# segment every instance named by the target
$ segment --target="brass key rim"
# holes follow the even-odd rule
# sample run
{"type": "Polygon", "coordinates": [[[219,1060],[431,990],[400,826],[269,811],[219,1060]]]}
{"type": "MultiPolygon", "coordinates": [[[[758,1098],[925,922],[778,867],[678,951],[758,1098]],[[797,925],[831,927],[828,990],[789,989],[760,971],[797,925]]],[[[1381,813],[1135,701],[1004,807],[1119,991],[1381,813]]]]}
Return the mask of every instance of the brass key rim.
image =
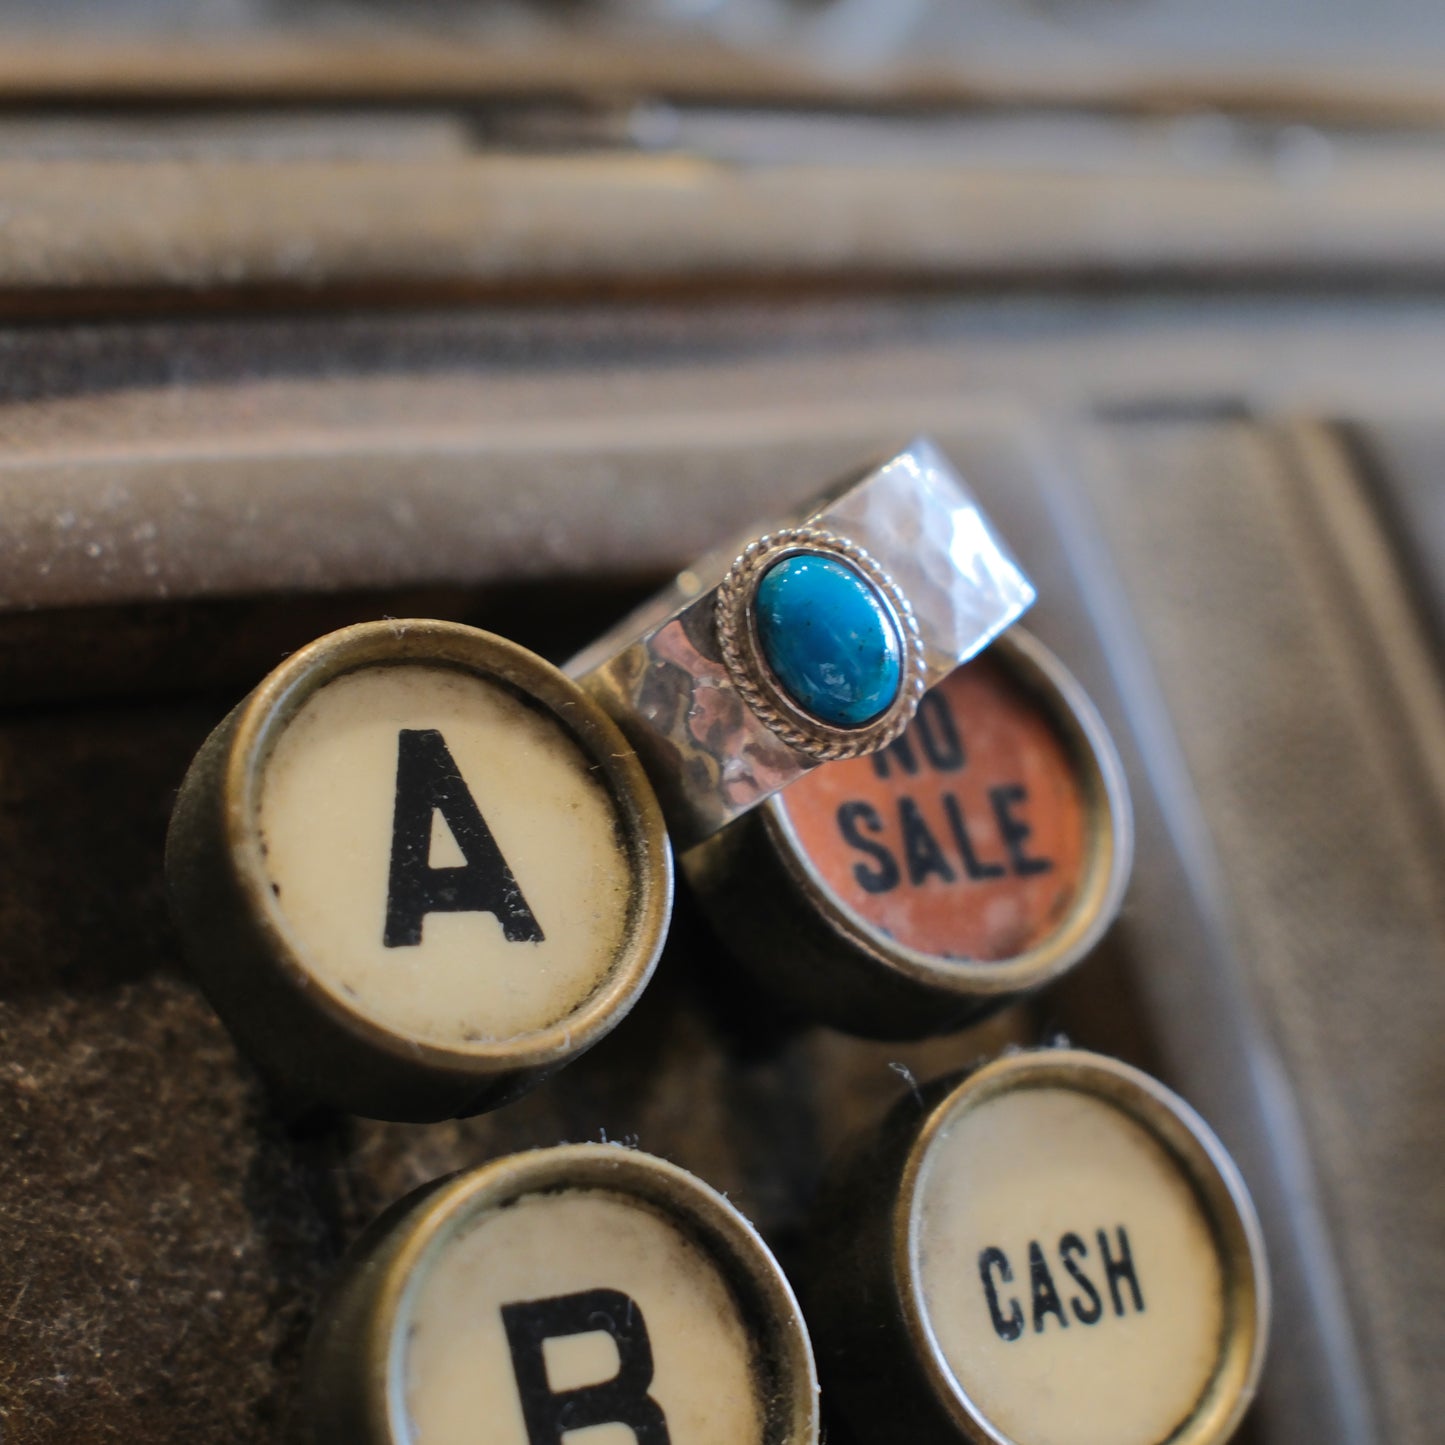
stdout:
{"type": "Polygon", "coordinates": [[[922,1122],[906,1156],[891,1218],[892,1274],[905,1329],[930,1388],[964,1438],[976,1445],[1030,1445],[994,1427],[947,1363],[927,1316],[917,1242],[919,1198],[926,1158],[939,1133],[962,1114],[1004,1094],[1025,1089],[1074,1090],[1111,1105],[1142,1127],[1180,1167],[1208,1224],[1223,1276],[1224,1314],[1219,1355],[1210,1378],[1190,1412],[1169,1435],[1170,1445],[1224,1445],[1238,1426],[1257,1389],[1268,1339],[1271,1294],[1262,1230],[1242,1175],[1212,1130],[1188,1104],[1150,1076],[1118,1060],[1080,1050],[1052,1049],[1008,1055],[980,1068],[934,1104],[922,1122]]]}

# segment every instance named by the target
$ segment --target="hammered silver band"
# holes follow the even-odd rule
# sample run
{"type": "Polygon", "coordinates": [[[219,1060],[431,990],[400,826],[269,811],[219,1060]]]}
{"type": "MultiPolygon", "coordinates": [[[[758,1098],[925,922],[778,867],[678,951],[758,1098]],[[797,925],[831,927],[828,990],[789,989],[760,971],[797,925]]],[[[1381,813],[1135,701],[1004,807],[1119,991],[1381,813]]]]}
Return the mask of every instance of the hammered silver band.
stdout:
{"type": "Polygon", "coordinates": [[[906,726],[923,692],[981,649],[1033,605],[1035,591],[956,470],[933,443],[921,437],[886,462],[823,493],[774,526],[759,528],[705,557],[565,666],[613,717],[638,752],[660,799],[675,849],[690,848],[823,761],[865,753],[886,745],[906,726]],[[760,655],[750,610],[758,579],[775,561],[796,551],[834,555],[867,579],[896,622],[903,663],[899,695],[880,716],[857,728],[829,727],[804,712],[770,674],[760,655]]]}

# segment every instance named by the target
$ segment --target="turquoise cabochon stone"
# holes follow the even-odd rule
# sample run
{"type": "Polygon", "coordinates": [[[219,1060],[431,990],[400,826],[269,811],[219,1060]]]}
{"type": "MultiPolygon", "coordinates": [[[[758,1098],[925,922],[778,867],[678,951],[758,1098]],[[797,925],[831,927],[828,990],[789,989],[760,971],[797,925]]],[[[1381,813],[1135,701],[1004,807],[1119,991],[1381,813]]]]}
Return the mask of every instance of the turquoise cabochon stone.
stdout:
{"type": "Polygon", "coordinates": [[[779,684],[802,710],[833,728],[852,728],[865,725],[884,713],[895,701],[902,683],[902,645],[890,614],[871,581],[848,564],[831,556],[800,552],[770,566],[757,585],[754,606],[758,638],[764,659],[779,684]]]}

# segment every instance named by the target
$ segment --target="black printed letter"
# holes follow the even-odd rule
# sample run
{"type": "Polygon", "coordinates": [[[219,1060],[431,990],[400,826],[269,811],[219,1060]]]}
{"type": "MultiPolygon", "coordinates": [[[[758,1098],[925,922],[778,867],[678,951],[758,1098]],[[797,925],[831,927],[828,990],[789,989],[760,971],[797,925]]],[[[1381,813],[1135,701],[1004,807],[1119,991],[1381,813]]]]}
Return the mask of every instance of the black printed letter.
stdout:
{"type": "Polygon", "coordinates": [[[931,874],[936,874],[946,883],[953,882],[955,876],[916,802],[910,797],[900,799],[899,813],[909,880],[912,885],[921,885],[931,874]]]}
{"type": "Polygon", "coordinates": [[[894,889],[900,881],[899,867],[891,852],[883,845],[865,837],[860,829],[865,828],[876,834],[883,831],[884,826],[874,807],[864,802],[846,802],[838,809],[837,820],[840,833],[850,845],[873,858],[877,866],[870,867],[862,863],[855,864],[853,872],[858,883],[868,893],[882,893],[894,889]]]}
{"type": "Polygon", "coordinates": [[[1106,1232],[1102,1229],[1097,1231],[1097,1238],[1116,1315],[1121,1318],[1125,1312],[1120,1287],[1121,1279],[1128,1282],[1133,1298],[1136,1312],[1144,1312],[1145,1306],[1135,1269],[1125,1228],[1121,1224],[1116,1230],[1120,1252],[1118,1259],[1111,1256],[1106,1232]]]}
{"type": "Polygon", "coordinates": [[[1021,785],[1013,784],[991,788],[988,793],[998,823],[1000,835],[1011,858],[1015,874],[1019,876],[1027,876],[1051,871],[1054,866],[1051,860],[1033,856],[1025,852],[1025,843],[1032,833],[1032,827],[1013,812],[1013,805],[1027,801],[1027,790],[1021,785]]]}
{"type": "Polygon", "coordinates": [[[1032,1241],[1029,1248],[1030,1273],[1031,1277],[1033,1329],[1036,1334],[1044,1331],[1044,1317],[1051,1314],[1057,1317],[1062,1327],[1069,1328],[1069,1322],[1063,1308],[1052,1277],[1038,1242],[1032,1241]]]}
{"type": "Polygon", "coordinates": [[[384,946],[389,948],[420,945],[425,915],[434,912],[490,912],[496,916],[509,942],[542,942],[544,935],[462,777],[439,730],[400,730],[384,946]],[[463,866],[432,868],[429,862],[434,811],[441,813],[466,860],[463,866]]]}
{"type": "Polygon", "coordinates": [[[1007,871],[1003,864],[980,860],[975,852],[962,809],[952,793],[944,793],[942,801],[954,838],[968,878],[974,881],[1005,876],[1007,871]]]}
{"type": "Polygon", "coordinates": [[[988,1247],[979,1254],[978,1265],[993,1327],[1000,1338],[1007,1342],[1015,1341],[1021,1336],[1024,1326],[1024,1318],[1018,1299],[1010,1299],[1010,1313],[1006,1316],[1001,1312],[997,1290],[993,1278],[993,1270],[997,1271],[1000,1280],[1006,1284],[1012,1282],[1013,1274],[1005,1253],[996,1247],[988,1247]]]}
{"type": "Polygon", "coordinates": [[[530,1445],[564,1445],[563,1434],[605,1424],[621,1424],[631,1429],[638,1445],[672,1445],[663,1410],[648,1393],[654,1370],[650,1340],[640,1308],[626,1295],[613,1289],[598,1289],[500,1307],[530,1445]],[[613,1339],[620,1360],[617,1374],[607,1381],[558,1392],[550,1387],[542,1344],[548,1339],[605,1331],[613,1339]]]}
{"type": "Polygon", "coordinates": [[[1076,1261],[1075,1256],[1082,1258],[1087,1256],[1087,1247],[1077,1234],[1070,1232],[1062,1236],[1059,1245],[1059,1254],[1065,1269],[1084,1292],[1090,1302],[1087,1307],[1082,1304],[1079,1296],[1073,1296],[1070,1303],[1075,1316],[1084,1325],[1096,1324],[1102,1315],[1102,1301],[1095,1286],[1076,1261]]]}
{"type": "Polygon", "coordinates": [[[913,750],[910,735],[906,731],[885,748],[875,751],[871,756],[873,769],[878,778],[888,778],[891,774],[891,763],[897,761],[905,774],[912,776],[918,773],[918,760],[913,750]]]}
{"type": "Polygon", "coordinates": [[[959,771],[965,764],[964,748],[946,699],[937,691],[927,693],[920,699],[915,719],[910,729],[919,737],[925,754],[934,769],[943,772],[959,771]]]}

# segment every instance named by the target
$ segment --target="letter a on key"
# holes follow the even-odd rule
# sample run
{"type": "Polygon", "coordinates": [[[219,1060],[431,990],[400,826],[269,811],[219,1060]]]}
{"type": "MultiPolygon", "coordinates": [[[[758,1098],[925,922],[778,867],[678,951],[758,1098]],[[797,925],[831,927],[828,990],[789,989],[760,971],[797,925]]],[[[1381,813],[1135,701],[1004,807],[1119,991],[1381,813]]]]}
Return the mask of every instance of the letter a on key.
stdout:
{"type": "Polygon", "coordinates": [[[420,945],[425,915],[434,912],[490,912],[498,919],[508,942],[541,942],[545,937],[438,729],[403,729],[399,732],[394,818],[384,942],[387,948],[420,945]],[[466,861],[460,866],[432,867],[430,860],[433,814],[440,812],[466,861]]]}
{"type": "Polygon", "coordinates": [[[563,1296],[503,1305],[501,1311],[530,1445],[564,1445],[564,1433],[612,1423],[628,1426],[639,1445],[672,1445],[663,1410],[648,1393],[654,1370],[650,1340],[642,1312],[629,1296],[617,1290],[600,1288],[563,1296]],[[555,1392],[549,1383],[543,1347],[545,1340],[598,1332],[609,1334],[616,1347],[620,1365],[615,1376],[603,1382],[555,1392]]]}

